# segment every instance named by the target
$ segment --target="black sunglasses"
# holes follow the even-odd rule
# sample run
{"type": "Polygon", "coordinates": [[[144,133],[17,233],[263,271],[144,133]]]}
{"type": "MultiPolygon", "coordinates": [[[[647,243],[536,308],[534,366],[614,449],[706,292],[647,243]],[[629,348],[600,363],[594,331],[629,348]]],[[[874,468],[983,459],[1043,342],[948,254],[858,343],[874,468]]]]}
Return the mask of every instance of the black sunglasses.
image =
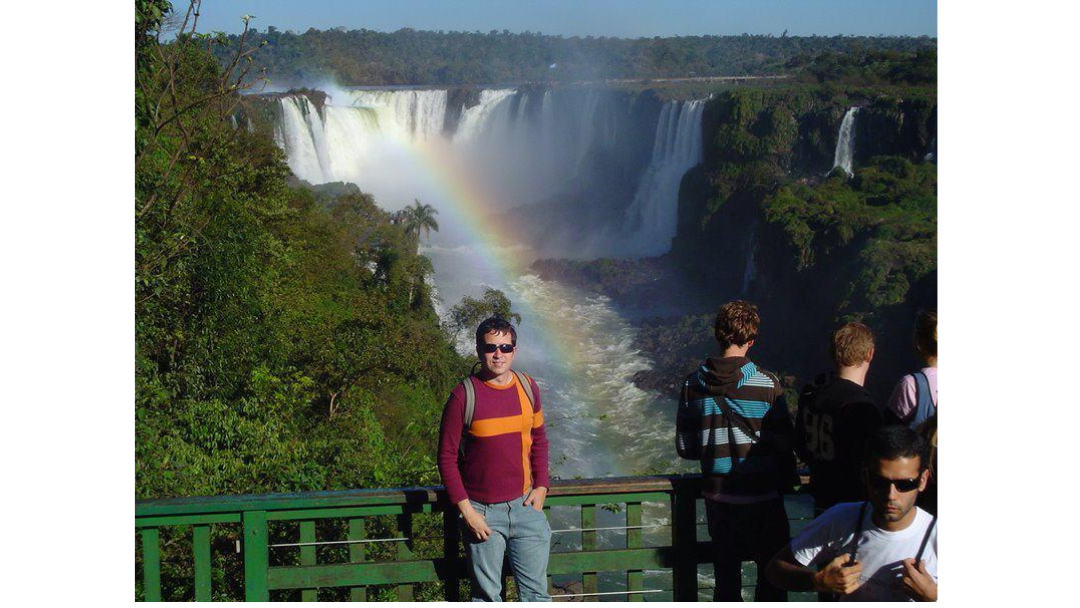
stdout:
{"type": "Polygon", "coordinates": [[[910,492],[919,488],[921,480],[919,477],[908,479],[890,479],[877,475],[870,475],[869,482],[873,489],[885,492],[889,490],[890,486],[895,485],[898,492],[905,493],[910,492]]]}
{"type": "Polygon", "coordinates": [[[488,343],[482,345],[482,352],[489,354],[494,353],[498,348],[503,354],[508,354],[514,351],[516,344],[492,344],[488,343]]]}

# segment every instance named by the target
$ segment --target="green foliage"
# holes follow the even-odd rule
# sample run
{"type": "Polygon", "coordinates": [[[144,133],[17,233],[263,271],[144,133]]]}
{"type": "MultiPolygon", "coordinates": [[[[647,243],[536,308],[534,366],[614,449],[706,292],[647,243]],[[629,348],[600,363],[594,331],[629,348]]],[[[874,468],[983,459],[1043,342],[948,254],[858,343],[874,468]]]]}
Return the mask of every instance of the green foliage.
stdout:
{"type": "Polygon", "coordinates": [[[904,301],[910,286],[936,268],[936,166],[929,163],[916,164],[899,157],[876,157],[869,165],[859,168],[851,182],[839,170],[818,185],[792,184],[781,187],[762,204],[766,220],[781,229],[796,256],[798,271],[810,269],[827,257],[838,267],[846,267],[851,278],[838,316],[863,314],[904,301]]]}
{"type": "Polygon", "coordinates": [[[250,40],[259,50],[254,59],[277,82],[300,84],[330,77],[342,84],[387,85],[413,84],[418,85],[486,84],[498,82],[570,82],[611,78],[644,79],[675,77],[732,76],[797,72],[814,58],[827,53],[843,56],[866,49],[905,56],[936,47],[936,40],[924,37],[776,37],[769,35],[658,37],[633,39],[548,36],[532,32],[437,32],[402,29],[390,34],[368,30],[308,30],[302,33],[283,32],[272,26],[264,33],[254,31],[250,40]]]}
{"type": "Polygon", "coordinates": [[[799,109],[791,105],[811,102],[800,96],[786,96],[777,104],[776,94],[760,89],[735,90],[721,98],[716,111],[721,124],[714,137],[715,149],[723,151],[722,160],[730,162],[742,162],[780,155],[791,149],[798,134],[798,126],[794,113],[799,109]]]}
{"type": "MultiPolygon", "coordinates": [[[[136,498],[324,490],[437,483],[434,449],[443,398],[468,368],[441,330],[425,280],[432,263],[416,251],[418,232],[408,235],[369,195],[342,185],[311,189],[294,184],[281,152],[264,132],[250,133],[230,120],[239,106],[245,48],[241,40],[185,32],[165,45],[156,36],[169,3],[136,3],[135,362],[136,498]],[[237,62],[222,67],[213,55],[227,43],[237,62]]],[[[184,531],[164,530],[162,548],[163,598],[191,600],[191,541],[184,531]]],[[[214,591],[216,599],[240,598],[241,565],[219,547],[215,552],[214,591]]],[[[214,527],[214,545],[232,545],[229,527],[214,527]]],[[[416,532],[435,534],[421,523],[416,532]]]]}
{"type": "Polygon", "coordinates": [[[406,235],[419,239],[420,233],[423,232],[426,238],[430,238],[430,231],[433,230],[437,232],[439,229],[438,223],[434,216],[439,212],[430,205],[423,204],[418,200],[414,199],[414,205],[405,207],[400,213],[400,220],[402,224],[406,235]]]}
{"type": "MultiPolygon", "coordinates": [[[[157,41],[155,30],[169,5],[150,2],[136,5],[137,54],[136,159],[136,494],[137,498],[407,485],[434,482],[433,445],[442,399],[466,368],[440,328],[425,278],[432,271],[429,259],[416,254],[416,234],[408,234],[367,195],[354,188],[315,191],[292,185],[280,151],[267,136],[234,127],[229,118],[240,101],[227,67],[223,69],[209,51],[222,41],[188,32],[166,46],[157,41]]],[[[422,225],[438,229],[429,215],[422,225]]]]}
{"type": "Polygon", "coordinates": [[[935,85],[937,78],[937,61],[936,48],[925,48],[916,50],[878,49],[855,48],[850,52],[843,53],[828,51],[812,56],[803,55],[794,57],[787,63],[787,67],[801,74],[805,80],[818,82],[830,82],[848,85],[904,84],[909,85],[935,85]]]}
{"type": "Polygon", "coordinates": [[[521,315],[512,311],[512,303],[501,290],[487,287],[479,300],[468,296],[463,297],[461,301],[450,310],[449,330],[456,339],[464,331],[474,330],[481,322],[490,317],[497,316],[517,324],[521,324],[521,315]]]}

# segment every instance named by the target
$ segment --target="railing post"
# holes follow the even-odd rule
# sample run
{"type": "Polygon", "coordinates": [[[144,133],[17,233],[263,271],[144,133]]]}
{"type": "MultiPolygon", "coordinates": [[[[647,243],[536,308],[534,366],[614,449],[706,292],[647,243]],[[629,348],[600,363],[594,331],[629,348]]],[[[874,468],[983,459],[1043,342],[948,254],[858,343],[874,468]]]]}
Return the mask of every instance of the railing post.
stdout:
{"type": "Polygon", "coordinates": [[[455,602],[460,601],[460,581],[458,574],[460,569],[459,544],[460,531],[456,508],[450,506],[444,511],[443,518],[444,550],[444,557],[446,561],[448,572],[448,576],[445,582],[445,600],[455,602]]]}
{"type": "MultiPolygon", "coordinates": [[[[626,549],[636,549],[642,547],[642,530],[638,527],[642,525],[642,508],[641,503],[626,503],[626,549]]],[[[639,570],[629,570],[627,574],[627,591],[638,591],[643,589],[643,572],[639,570]]],[[[628,594],[627,601],[644,601],[644,595],[639,594],[628,594]]]]}
{"type": "MultiPolygon", "coordinates": [[[[412,534],[412,514],[406,510],[397,516],[397,530],[399,535],[406,538],[408,540],[396,542],[396,559],[399,561],[414,560],[412,534]]],[[[413,601],[414,597],[414,588],[412,584],[397,584],[398,596],[398,601],[413,601]]]]}
{"type": "Polygon", "coordinates": [[[144,588],[144,602],[156,602],[161,601],[159,534],[158,528],[146,528],[141,531],[143,558],[144,588]]]}
{"type": "Polygon", "coordinates": [[[209,525],[194,525],[193,530],[193,543],[195,590],[195,601],[208,602],[212,600],[212,587],[211,566],[212,562],[211,545],[211,529],[209,525]]]}
{"type": "Polygon", "coordinates": [[[269,601],[268,579],[269,557],[267,521],[266,511],[244,511],[242,519],[244,537],[243,548],[243,555],[245,578],[245,601],[269,601]]]}
{"type": "MultiPolygon", "coordinates": [[[[366,536],[365,520],[361,518],[353,518],[349,520],[349,527],[348,536],[349,540],[364,540],[366,536]]],[[[361,563],[365,561],[365,549],[363,544],[359,543],[349,545],[350,563],[361,563]]],[[[361,586],[350,588],[350,601],[357,602],[365,602],[367,599],[366,587],[361,586]]]]}
{"type": "Polygon", "coordinates": [[[697,569],[696,552],[697,536],[696,513],[696,501],[697,497],[694,486],[681,480],[673,480],[674,488],[672,495],[672,542],[674,558],[673,579],[675,601],[697,601],[697,569]]]}
{"type": "MultiPolygon", "coordinates": [[[[316,528],[315,521],[311,520],[308,520],[299,522],[299,534],[301,543],[312,543],[316,542],[316,528]]],[[[317,561],[317,548],[314,544],[300,547],[300,561],[301,565],[316,565],[317,561]]],[[[317,588],[305,589],[301,591],[301,601],[306,602],[312,602],[317,601],[318,596],[318,592],[317,588]]]]}
{"type": "MultiPolygon", "coordinates": [[[[580,526],[582,530],[582,551],[595,551],[598,546],[598,539],[596,531],[584,531],[596,527],[596,508],[594,504],[581,505],[580,526]]],[[[594,594],[598,592],[598,582],[597,573],[593,571],[586,571],[582,573],[582,592],[585,594],[594,594]]]]}

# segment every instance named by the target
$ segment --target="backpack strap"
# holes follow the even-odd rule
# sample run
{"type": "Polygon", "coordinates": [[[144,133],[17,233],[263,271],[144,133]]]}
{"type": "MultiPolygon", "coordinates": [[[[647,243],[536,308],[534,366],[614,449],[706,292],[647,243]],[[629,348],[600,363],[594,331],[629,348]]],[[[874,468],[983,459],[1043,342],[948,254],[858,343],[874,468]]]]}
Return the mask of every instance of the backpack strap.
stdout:
{"type": "Polygon", "coordinates": [[[847,563],[844,564],[844,567],[850,567],[856,563],[857,552],[862,531],[863,531],[863,521],[865,517],[869,501],[866,501],[861,505],[855,528],[854,545],[850,553],[850,557],[847,563]]]}
{"type": "Polygon", "coordinates": [[[472,422],[474,417],[476,401],[475,388],[472,381],[472,373],[463,379],[461,383],[465,394],[462,435],[459,444],[459,460],[463,460],[466,452],[465,448],[472,422]]]}
{"type": "Polygon", "coordinates": [[[731,404],[728,403],[726,393],[712,397],[723,413],[728,421],[729,434],[731,433],[732,425],[738,426],[740,430],[751,438],[754,443],[760,442],[761,438],[757,431],[755,431],[743,417],[739,415],[731,408],[731,404]]]}
{"type": "Polygon", "coordinates": [[[916,429],[923,422],[931,417],[937,412],[932,398],[928,379],[924,373],[920,371],[912,374],[916,384],[917,402],[916,410],[913,418],[909,425],[912,429],[916,429]]]}
{"type": "Polygon", "coordinates": [[[932,520],[926,531],[915,559],[916,566],[922,558],[924,552],[937,521],[937,515],[934,515],[932,520]]]}
{"type": "Polygon", "coordinates": [[[529,402],[531,408],[535,408],[535,396],[533,393],[531,379],[528,375],[523,372],[511,370],[524,390],[529,402]]]}
{"type": "Polygon", "coordinates": [[[476,399],[475,388],[472,382],[471,375],[465,378],[462,382],[465,394],[464,424],[463,427],[464,432],[468,432],[471,426],[475,411],[476,399]]]}

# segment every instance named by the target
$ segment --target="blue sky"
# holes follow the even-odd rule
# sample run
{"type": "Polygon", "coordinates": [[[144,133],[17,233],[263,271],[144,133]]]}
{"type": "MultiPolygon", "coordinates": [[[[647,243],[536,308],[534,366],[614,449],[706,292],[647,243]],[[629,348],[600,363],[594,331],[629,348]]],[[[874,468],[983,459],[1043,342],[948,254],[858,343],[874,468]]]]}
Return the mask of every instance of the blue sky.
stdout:
{"type": "MultiPolygon", "coordinates": [[[[204,0],[199,30],[205,32],[218,30],[234,33],[242,29],[240,15],[255,14],[253,26],[263,31],[269,26],[302,32],[309,28],[326,29],[337,27],[391,31],[406,27],[421,30],[537,31],[558,35],[640,37],[714,34],[780,34],[786,29],[790,35],[937,35],[937,0],[477,0],[204,0]]],[[[178,8],[187,5],[183,0],[172,0],[178,8]]]]}

